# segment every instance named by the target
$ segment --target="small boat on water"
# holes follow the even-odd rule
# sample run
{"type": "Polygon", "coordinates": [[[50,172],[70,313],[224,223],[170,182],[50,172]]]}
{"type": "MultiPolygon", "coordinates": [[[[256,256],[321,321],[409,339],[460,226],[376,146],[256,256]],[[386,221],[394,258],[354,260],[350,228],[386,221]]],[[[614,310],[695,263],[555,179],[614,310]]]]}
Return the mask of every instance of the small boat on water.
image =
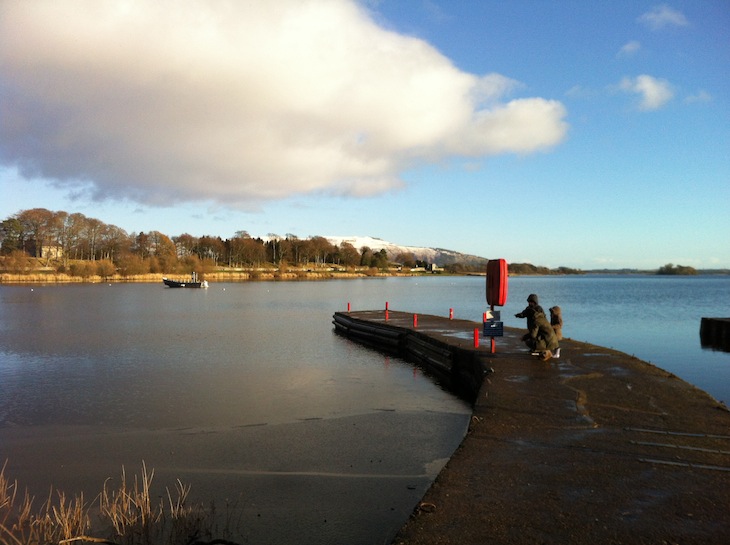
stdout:
{"type": "Polygon", "coordinates": [[[163,283],[167,286],[171,288],[208,288],[208,282],[204,280],[200,280],[196,272],[191,273],[191,279],[187,281],[185,280],[177,280],[169,279],[163,276],[163,283]]]}

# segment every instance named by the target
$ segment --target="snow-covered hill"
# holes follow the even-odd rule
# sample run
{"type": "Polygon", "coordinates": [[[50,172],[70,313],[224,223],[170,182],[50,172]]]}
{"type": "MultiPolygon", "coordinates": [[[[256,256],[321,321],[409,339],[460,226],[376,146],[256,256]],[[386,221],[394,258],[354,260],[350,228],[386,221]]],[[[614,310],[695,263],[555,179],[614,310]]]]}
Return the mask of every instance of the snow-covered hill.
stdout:
{"type": "Polygon", "coordinates": [[[477,265],[480,264],[486,264],[487,259],[482,257],[460,253],[450,250],[438,248],[407,246],[400,245],[377,238],[364,236],[323,236],[332,244],[339,245],[344,242],[350,243],[353,247],[359,251],[364,247],[368,247],[372,250],[377,252],[383,249],[387,252],[389,259],[394,259],[398,254],[405,253],[412,253],[416,259],[440,266],[456,263],[461,263],[477,265]]]}

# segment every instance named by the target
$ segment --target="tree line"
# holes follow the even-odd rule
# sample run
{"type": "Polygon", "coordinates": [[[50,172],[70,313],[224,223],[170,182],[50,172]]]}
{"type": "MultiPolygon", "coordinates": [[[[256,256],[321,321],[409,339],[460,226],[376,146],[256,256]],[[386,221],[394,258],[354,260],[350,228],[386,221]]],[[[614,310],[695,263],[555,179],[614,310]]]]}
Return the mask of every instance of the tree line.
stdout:
{"type": "MultiPolygon", "coordinates": [[[[183,273],[210,270],[215,267],[246,268],[287,265],[302,267],[331,265],[347,268],[361,267],[383,269],[393,266],[386,251],[382,249],[378,251],[365,247],[357,249],[347,241],[337,245],[320,236],[301,239],[291,233],[281,236],[271,233],[265,239],[252,237],[244,230],[238,231],[231,239],[223,239],[219,236],[196,237],[186,233],[171,237],[158,231],[130,233],[116,226],[82,214],[36,208],[18,212],[0,223],[0,255],[5,256],[6,269],[22,269],[31,257],[47,266],[53,266],[58,272],[77,273],[79,269],[96,269],[88,273],[109,276],[116,271],[125,276],[149,273],[183,273]]],[[[393,261],[405,268],[412,268],[426,265],[411,253],[395,255],[393,261]]]]}
{"type": "MultiPolygon", "coordinates": [[[[270,232],[266,238],[250,236],[246,230],[237,231],[233,237],[228,239],[210,235],[196,237],[186,233],[171,237],[158,231],[128,233],[119,227],[79,213],[34,208],[21,211],[0,222],[0,253],[5,271],[17,273],[31,272],[40,264],[57,272],[86,277],[91,276],[111,277],[117,273],[125,277],[150,273],[187,274],[194,272],[211,272],[220,267],[250,269],[291,267],[297,269],[328,267],[374,270],[428,268],[431,264],[419,259],[411,251],[390,257],[384,249],[375,250],[368,247],[356,248],[348,242],[333,244],[320,235],[302,239],[290,233],[281,236],[270,232]]],[[[525,275],[582,274],[581,270],[562,267],[551,269],[526,263],[509,263],[509,274],[525,275]]],[[[484,273],[487,259],[443,264],[443,271],[450,274],[484,273]]]]}

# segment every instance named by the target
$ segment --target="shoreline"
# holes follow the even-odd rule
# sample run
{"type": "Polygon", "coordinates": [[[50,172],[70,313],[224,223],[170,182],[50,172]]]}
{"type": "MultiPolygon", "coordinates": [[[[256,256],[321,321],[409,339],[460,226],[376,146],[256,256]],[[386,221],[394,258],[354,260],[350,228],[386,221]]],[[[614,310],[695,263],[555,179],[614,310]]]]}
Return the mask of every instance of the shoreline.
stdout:
{"type": "MultiPolygon", "coordinates": [[[[301,269],[289,268],[283,271],[270,266],[250,269],[221,270],[214,272],[207,272],[202,274],[203,279],[213,282],[284,281],[294,281],[371,278],[451,276],[458,277],[486,277],[486,272],[473,271],[460,273],[447,272],[443,270],[434,271],[414,270],[387,270],[368,268],[343,269],[334,267],[301,269]]],[[[127,276],[116,274],[109,276],[92,275],[86,276],[75,276],[48,270],[25,274],[0,272],[0,285],[78,284],[121,283],[161,283],[163,277],[174,279],[188,278],[190,274],[178,273],[150,273],[127,276]]],[[[607,276],[628,277],[642,276],[655,277],[666,277],[671,275],[659,275],[650,271],[640,272],[608,271],[586,271],[579,274],[522,274],[510,273],[509,277],[607,276]]],[[[682,278],[716,276],[726,276],[730,273],[724,270],[703,272],[696,275],[673,275],[682,278]]]]}
{"type": "MultiPolygon", "coordinates": [[[[211,282],[299,281],[385,277],[415,277],[430,276],[434,273],[404,272],[391,272],[351,271],[329,270],[325,271],[307,270],[293,270],[281,271],[270,269],[258,269],[243,271],[226,271],[210,273],[205,273],[202,278],[211,282]]],[[[190,277],[182,274],[151,273],[126,277],[119,275],[104,277],[96,275],[85,277],[73,276],[62,273],[24,274],[0,273],[0,285],[79,284],[126,283],[162,283],[163,277],[174,279],[190,277]]]]}

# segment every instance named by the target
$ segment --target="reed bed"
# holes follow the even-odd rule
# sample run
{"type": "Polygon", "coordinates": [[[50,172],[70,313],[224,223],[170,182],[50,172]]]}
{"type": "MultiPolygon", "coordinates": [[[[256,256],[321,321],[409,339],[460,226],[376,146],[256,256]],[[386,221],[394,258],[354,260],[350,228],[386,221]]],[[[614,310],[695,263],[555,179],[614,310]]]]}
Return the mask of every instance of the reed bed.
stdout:
{"type": "MultiPolygon", "coordinates": [[[[166,494],[155,501],[151,490],[155,470],[148,470],[143,462],[141,474],[129,480],[123,467],[119,486],[110,486],[111,479],[107,479],[102,490],[92,502],[87,503],[82,493],[70,499],[61,491],[50,490],[47,498],[38,508],[34,508],[35,499],[26,491],[21,494],[18,482],[7,478],[5,471],[7,462],[0,471],[0,545],[57,545],[91,543],[102,543],[110,545],[190,545],[235,544],[225,539],[211,539],[216,526],[215,507],[206,508],[200,504],[188,505],[189,485],[185,485],[178,478],[173,490],[166,488],[166,494]]],[[[230,534],[232,519],[229,513],[222,535],[230,534]]]]}

